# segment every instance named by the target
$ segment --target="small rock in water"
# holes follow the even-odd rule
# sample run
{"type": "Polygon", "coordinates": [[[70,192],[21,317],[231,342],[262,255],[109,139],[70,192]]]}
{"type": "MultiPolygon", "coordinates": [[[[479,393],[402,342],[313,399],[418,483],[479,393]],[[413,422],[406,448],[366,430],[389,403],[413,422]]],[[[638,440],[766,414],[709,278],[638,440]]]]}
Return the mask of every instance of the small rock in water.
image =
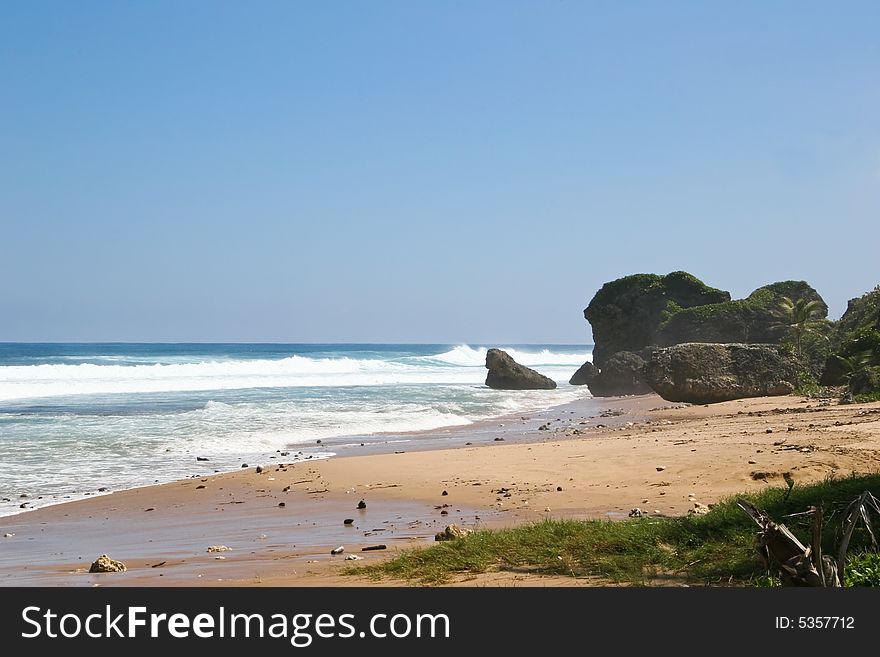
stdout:
{"type": "Polygon", "coordinates": [[[331,555],[337,555],[343,553],[345,549],[344,546],[338,546],[338,547],[331,550],[331,555]]]}
{"type": "Polygon", "coordinates": [[[629,517],[640,517],[642,516],[642,512],[640,508],[632,508],[629,513],[629,517]]]}
{"type": "Polygon", "coordinates": [[[263,472],[263,470],[262,466],[257,465],[255,469],[255,472],[258,473],[258,474],[263,472]]]}
{"type": "Polygon", "coordinates": [[[316,439],[316,444],[321,444],[323,440],[319,439],[317,441],[316,439]]]}
{"type": "Polygon", "coordinates": [[[448,515],[448,511],[446,509],[442,509],[440,514],[443,515],[448,515]]]}
{"type": "Polygon", "coordinates": [[[249,467],[247,463],[242,463],[241,468],[247,468],[249,467]]]}
{"type": "Polygon", "coordinates": [[[494,438],[494,441],[499,442],[499,441],[503,441],[506,440],[502,437],[498,437],[494,438]]]}
{"type": "Polygon", "coordinates": [[[99,487],[98,490],[98,492],[105,492],[110,489],[107,488],[109,487],[99,487]]]}
{"type": "Polygon", "coordinates": [[[656,466],[656,469],[658,472],[663,471],[666,469],[666,466],[656,466]]]}
{"type": "Polygon", "coordinates": [[[444,490],[443,492],[442,490],[441,496],[446,496],[448,495],[448,491],[444,490]]]}
{"type": "Polygon", "coordinates": [[[89,573],[101,573],[124,572],[127,570],[124,563],[111,559],[107,554],[102,554],[96,561],[91,564],[89,571],[89,573]]]}
{"type": "Polygon", "coordinates": [[[280,502],[279,504],[278,502],[278,507],[285,507],[286,505],[286,503],[284,502],[280,502]]]}
{"type": "Polygon", "coordinates": [[[564,489],[560,486],[557,486],[556,490],[558,491],[556,492],[560,492],[564,489]]]}
{"type": "Polygon", "coordinates": [[[353,524],[354,520],[355,519],[347,518],[349,519],[344,519],[344,525],[349,526],[353,524]]]}
{"type": "Polygon", "coordinates": [[[214,545],[207,548],[207,553],[212,553],[229,551],[232,549],[224,545],[214,545]]]}
{"type": "Polygon", "coordinates": [[[361,560],[364,558],[354,554],[350,554],[345,557],[345,560],[350,561],[361,560]]]}
{"type": "Polygon", "coordinates": [[[367,506],[365,500],[363,499],[361,499],[357,505],[357,508],[360,509],[366,509],[367,506]]]}
{"type": "Polygon", "coordinates": [[[209,461],[210,460],[206,457],[203,457],[197,456],[195,460],[205,462],[209,461]]]}

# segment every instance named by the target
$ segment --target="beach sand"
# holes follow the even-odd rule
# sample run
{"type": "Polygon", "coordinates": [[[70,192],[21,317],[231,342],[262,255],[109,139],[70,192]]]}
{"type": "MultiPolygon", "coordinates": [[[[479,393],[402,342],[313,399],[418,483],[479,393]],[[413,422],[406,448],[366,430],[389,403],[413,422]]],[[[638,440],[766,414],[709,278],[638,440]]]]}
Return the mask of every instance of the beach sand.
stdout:
{"type": "MultiPolygon", "coordinates": [[[[786,472],[796,483],[880,470],[880,403],[847,405],[792,396],[741,400],[701,407],[671,404],[654,395],[599,400],[606,412],[596,415],[596,400],[583,400],[535,414],[412,436],[413,441],[388,443],[395,452],[364,446],[370,453],[288,465],[272,462],[234,472],[119,492],[39,509],[0,519],[0,585],[53,586],[338,586],[401,585],[393,581],[378,582],[342,574],[349,553],[365,558],[356,565],[385,558],[402,548],[431,545],[434,534],[452,522],[467,527],[502,527],[547,517],[624,519],[636,507],[647,515],[683,515],[697,504],[708,505],[733,494],[783,484],[786,472]],[[89,564],[104,553],[127,564],[126,573],[88,575],[89,564]],[[362,548],[382,544],[387,549],[363,552],[362,548]],[[210,546],[227,546],[229,551],[207,552],[210,546]],[[337,546],[345,546],[342,555],[329,554],[337,546]]],[[[526,573],[490,573],[454,582],[472,586],[596,585],[596,580],[538,576],[526,573]]]]}

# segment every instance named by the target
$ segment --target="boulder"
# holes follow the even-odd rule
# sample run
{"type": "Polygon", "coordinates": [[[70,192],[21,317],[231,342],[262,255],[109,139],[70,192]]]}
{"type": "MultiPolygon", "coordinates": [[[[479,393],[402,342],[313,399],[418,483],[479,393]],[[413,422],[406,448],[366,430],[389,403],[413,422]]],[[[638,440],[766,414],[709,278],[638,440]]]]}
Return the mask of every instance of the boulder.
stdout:
{"type": "Polygon", "coordinates": [[[107,554],[102,554],[99,558],[90,565],[89,573],[102,573],[125,572],[127,569],[124,563],[111,559],[107,554]]]}
{"type": "Polygon", "coordinates": [[[485,383],[489,388],[515,390],[540,389],[554,389],[558,386],[555,381],[529,368],[515,362],[511,356],[501,349],[488,349],[486,360],[486,367],[489,371],[485,383]]]}
{"type": "Polygon", "coordinates": [[[620,351],[609,358],[599,372],[588,385],[590,391],[593,396],[602,397],[652,393],[651,387],[645,382],[643,371],[645,360],[641,355],[627,351],[620,351]]]}
{"type": "Polygon", "coordinates": [[[456,540],[464,537],[472,533],[472,530],[460,527],[454,524],[450,524],[441,532],[435,533],[435,541],[443,541],[456,540]]]}
{"type": "Polygon", "coordinates": [[[571,385],[589,385],[593,379],[599,372],[598,368],[590,361],[587,361],[575,372],[569,381],[571,385]]]}
{"type": "Polygon", "coordinates": [[[819,382],[823,386],[838,386],[846,384],[850,370],[842,359],[836,355],[830,355],[826,360],[819,382]]]}
{"type": "Polygon", "coordinates": [[[645,367],[645,380],[660,396],[669,401],[703,404],[750,397],[769,396],[790,394],[797,385],[797,369],[792,361],[785,357],[774,345],[721,344],[713,343],[687,343],[656,350],[645,367]]]}
{"type": "Polygon", "coordinates": [[[584,311],[584,317],[591,323],[594,343],[593,361],[601,370],[606,360],[619,351],[638,351],[647,346],[657,342],[657,332],[661,324],[670,314],[685,308],[730,301],[730,293],[708,286],[687,272],[678,271],[662,276],[651,274],[638,274],[627,276],[605,284],[594,296],[584,311]]]}

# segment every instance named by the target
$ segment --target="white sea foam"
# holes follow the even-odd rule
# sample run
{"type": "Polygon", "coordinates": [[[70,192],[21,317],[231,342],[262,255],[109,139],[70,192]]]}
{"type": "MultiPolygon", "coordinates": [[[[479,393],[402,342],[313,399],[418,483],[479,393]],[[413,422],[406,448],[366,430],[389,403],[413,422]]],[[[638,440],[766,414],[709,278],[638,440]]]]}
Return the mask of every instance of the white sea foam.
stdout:
{"type": "MultiPolygon", "coordinates": [[[[570,353],[552,351],[548,349],[543,349],[539,351],[529,351],[505,347],[504,349],[516,362],[531,367],[543,365],[570,365],[576,368],[583,364],[585,360],[591,359],[590,352],[570,353]]],[[[472,347],[468,345],[459,345],[448,351],[434,356],[424,356],[420,358],[430,361],[437,361],[459,366],[484,367],[488,347],[472,347]]]]}
{"type": "MultiPolygon", "coordinates": [[[[484,368],[486,349],[460,345],[447,352],[434,356],[422,356],[398,361],[392,360],[343,358],[313,358],[295,355],[280,359],[231,360],[165,364],[120,365],[116,364],[48,364],[0,367],[0,401],[77,395],[151,393],[269,388],[363,386],[406,384],[481,384],[486,376],[484,368]]],[[[585,353],[558,353],[546,349],[536,352],[508,349],[511,356],[520,363],[532,367],[557,380],[565,380],[590,356],[585,353]]]]}

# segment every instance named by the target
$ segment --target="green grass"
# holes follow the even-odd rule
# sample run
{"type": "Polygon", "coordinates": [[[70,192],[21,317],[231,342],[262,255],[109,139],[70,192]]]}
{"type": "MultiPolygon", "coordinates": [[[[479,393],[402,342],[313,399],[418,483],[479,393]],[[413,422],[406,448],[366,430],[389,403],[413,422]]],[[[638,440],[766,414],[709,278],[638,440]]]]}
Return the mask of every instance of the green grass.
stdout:
{"type": "MultiPolygon", "coordinates": [[[[736,496],[719,503],[706,515],[669,518],[647,517],[617,521],[548,520],[509,529],[478,531],[465,538],[422,549],[409,550],[390,560],[373,565],[349,568],[346,572],[378,578],[389,577],[421,585],[443,584],[455,576],[502,570],[524,569],[541,574],[579,576],[597,576],[611,583],[646,584],[655,577],[680,577],[692,583],[756,586],[774,586],[774,577],[763,569],[755,549],[756,526],[736,505],[736,500],[745,497],[778,522],[786,524],[805,545],[809,543],[811,517],[807,515],[784,516],[805,511],[811,505],[822,505],[826,520],[823,547],[827,554],[834,554],[844,508],[864,490],[880,493],[880,475],[827,480],[816,484],[783,488],[769,488],[757,494],[736,496]]],[[[854,534],[852,550],[864,550],[868,544],[863,529],[854,534]]]]}
{"type": "Polygon", "coordinates": [[[880,553],[873,552],[852,556],[848,562],[845,576],[845,586],[880,587],[880,553]]]}

